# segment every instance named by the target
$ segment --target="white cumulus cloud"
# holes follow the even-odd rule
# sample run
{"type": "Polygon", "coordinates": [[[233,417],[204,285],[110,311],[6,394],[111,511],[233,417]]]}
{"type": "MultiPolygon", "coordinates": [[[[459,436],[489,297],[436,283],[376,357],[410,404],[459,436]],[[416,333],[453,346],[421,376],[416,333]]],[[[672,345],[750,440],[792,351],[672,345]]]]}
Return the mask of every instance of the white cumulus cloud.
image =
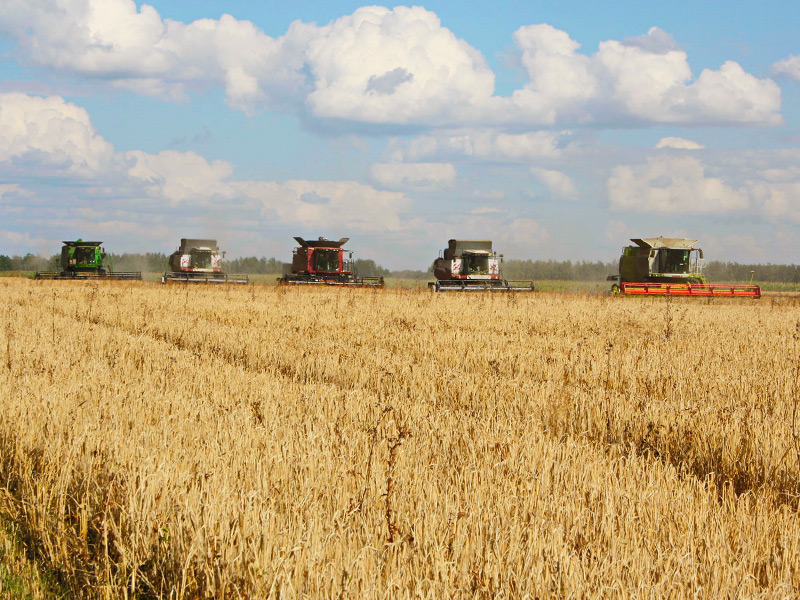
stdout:
{"type": "MultiPolygon", "coordinates": [[[[396,231],[403,228],[401,215],[410,209],[411,201],[401,192],[385,191],[354,181],[238,181],[233,178],[233,166],[225,161],[211,161],[193,152],[163,151],[154,155],[141,151],[116,152],[95,130],[84,110],[57,97],[49,98],[13,94],[0,96],[0,173],[15,170],[17,161],[24,160],[29,173],[36,176],[41,194],[54,194],[54,198],[36,198],[37,205],[49,206],[51,210],[38,208],[36,226],[75,230],[112,231],[138,237],[140,229],[166,237],[171,225],[179,222],[187,226],[214,214],[238,215],[230,220],[237,226],[251,227],[253,223],[278,223],[299,227],[326,227],[334,224],[361,231],[373,232],[396,231]],[[78,193],[69,192],[69,207],[65,209],[61,198],[73,182],[84,185],[78,193]],[[59,179],[49,185],[45,179],[57,174],[59,179]]],[[[33,195],[25,184],[0,184],[0,202],[5,214],[25,215],[13,209],[20,204],[32,205],[33,195]]],[[[433,165],[427,177],[448,179],[448,166],[433,165]]],[[[218,220],[205,228],[210,229],[227,226],[218,220]]]]}
{"type": "Polygon", "coordinates": [[[577,200],[578,193],[577,188],[573,180],[567,175],[560,171],[537,167],[533,167],[530,172],[543,183],[554,196],[571,201],[577,200]]]}
{"type": "Polygon", "coordinates": [[[678,137],[665,137],[658,141],[654,148],[661,149],[666,148],[688,150],[704,149],[704,146],[692,140],[678,137]]]}
{"type": "Polygon", "coordinates": [[[510,106],[504,107],[509,118],[525,122],[547,124],[569,120],[585,123],[607,119],[662,123],[744,123],[779,124],[781,96],[779,87],[771,80],[757,78],[745,72],[737,63],[727,62],[717,71],[706,69],[694,83],[686,52],[680,49],[669,34],[657,28],[651,28],[647,35],[623,41],[611,40],[602,42],[594,55],[579,54],[578,45],[567,33],[544,24],[520,28],[514,36],[530,79],[523,89],[513,93],[510,106]]]}
{"type": "Polygon", "coordinates": [[[149,189],[152,196],[174,202],[188,201],[193,202],[203,199],[231,196],[230,184],[225,181],[233,172],[232,166],[224,161],[214,161],[210,163],[203,157],[192,152],[178,152],[167,150],[155,155],[135,150],[126,154],[135,162],[128,171],[128,175],[133,179],[144,183],[149,189]]]}
{"type": "Polygon", "coordinates": [[[752,179],[748,182],[752,197],[757,205],[765,215],[777,220],[788,219],[795,223],[800,223],[800,175],[797,168],[784,170],[770,169],[758,174],[762,177],[752,179]]]}
{"type": "Polygon", "coordinates": [[[371,166],[370,175],[373,181],[383,187],[397,189],[408,187],[428,189],[452,185],[456,177],[456,169],[451,163],[379,163],[371,166]]]}
{"type": "Polygon", "coordinates": [[[294,180],[285,182],[239,182],[233,186],[239,193],[261,204],[263,213],[268,216],[275,214],[283,222],[310,228],[324,228],[337,227],[370,232],[397,231],[404,227],[399,215],[410,208],[410,201],[400,192],[381,191],[355,181],[305,181],[294,180]]]}
{"type": "MultiPolygon", "coordinates": [[[[543,125],[599,122],[774,125],[780,122],[781,92],[773,81],[752,76],[734,62],[726,62],[717,70],[705,69],[694,81],[687,55],[667,32],[654,27],[643,36],[602,42],[594,54],[581,53],[579,44],[565,32],[547,24],[521,26],[513,36],[528,82],[508,98],[495,95],[495,76],[480,52],[443,25],[436,14],[421,7],[366,6],[323,26],[295,21],[281,37],[270,37],[250,22],[227,15],[185,23],[161,17],[153,7],[130,0],[5,0],[0,30],[17,43],[14,54],[18,61],[65,72],[139,93],[173,99],[186,98],[188,91],[222,87],[231,106],[252,113],[264,108],[291,111],[304,110],[309,117],[359,123],[424,126],[432,128],[507,126],[535,128],[543,125]]],[[[796,76],[796,61],[794,57],[775,65],[775,72],[796,76]]]]}
{"type": "Polygon", "coordinates": [[[771,71],[775,74],[785,75],[797,81],[800,81],[800,54],[798,55],[794,55],[787,58],[774,64],[771,71]]]}
{"type": "Polygon", "coordinates": [[[745,211],[750,205],[747,189],[728,186],[722,178],[706,175],[707,167],[702,161],[693,157],[675,156],[649,157],[644,164],[619,166],[615,168],[607,183],[611,209],[616,211],[647,212],[661,214],[725,214],[745,211]]]}
{"type": "Polygon", "coordinates": [[[261,104],[284,101],[304,85],[304,77],[299,71],[303,63],[301,50],[305,44],[303,26],[292,26],[284,38],[274,39],[257,29],[252,23],[224,15],[219,20],[203,19],[187,24],[161,17],[153,7],[145,4],[138,8],[132,0],[7,0],[0,28],[17,40],[19,46],[17,54],[23,61],[110,82],[116,86],[143,94],[175,99],[183,98],[188,89],[219,85],[226,90],[229,103],[245,110],[261,104]]]}
{"type": "Polygon", "coordinates": [[[558,157],[562,154],[561,141],[568,136],[570,132],[558,132],[542,131],[519,134],[506,133],[485,129],[477,130],[443,131],[433,134],[420,136],[411,140],[396,139],[389,142],[386,153],[394,161],[403,161],[416,162],[463,158],[491,161],[530,162],[539,159],[550,159],[558,157]]]}
{"type": "Polygon", "coordinates": [[[46,165],[50,175],[66,173],[83,177],[93,176],[108,165],[114,154],[112,145],[96,133],[85,110],[58,97],[36,97],[23,94],[0,94],[0,165],[26,170],[34,164],[46,165]]]}
{"type": "Polygon", "coordinates": [[[319,31],[319,35],[310,42],[305,52],[314,80],[314,88],[306,101],[313,115],[376,123],[449,122],[466,116],[493,94],[494,75],[480,53],[442,26],[436,14],[419,7],[398,7],[392,10],[376,6],[359,8],[353,15],[341,18],[319,31]]]}
{"type": "Polygon", "coordinates": [[[500,239],[505,240],[517,247],[538,247],[543,245],[550,239],[550,235],[546,228],[541,225],[534,220],[529,218],[516,218],[507,228],[507,233],[499,235],[500,239]]]}

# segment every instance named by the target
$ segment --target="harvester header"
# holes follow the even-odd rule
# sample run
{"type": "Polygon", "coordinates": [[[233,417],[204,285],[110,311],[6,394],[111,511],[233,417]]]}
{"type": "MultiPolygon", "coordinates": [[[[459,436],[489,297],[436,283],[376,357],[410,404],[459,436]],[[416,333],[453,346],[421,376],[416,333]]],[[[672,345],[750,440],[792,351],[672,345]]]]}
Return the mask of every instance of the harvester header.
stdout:
{"type": "Polygon", "coordinates": [[[449,239],[448,245],[434,262],[433,269],[436,280],[428,284],[431,291],[534,291],[533,281],[518,281],[510,282],[502,277],[500,265],[503,257],[493,250],[491,240],[469,240],[449,239]]]}
{"type": "Polygon", "coordinates": [[[619,273],[608,278],[619,282],[612,285],[612,294],[651,295],[710,296],[734,296],[759,298],[761,294],[760,286],[737,284],[730,285],[720,284],[710,285],[702,272],[704,267],[702,249],[697,246],[698,241],[692,239],[660,237],[656,238],[631,238],[635,245],[623,247],[619,263],[619,273]]]}

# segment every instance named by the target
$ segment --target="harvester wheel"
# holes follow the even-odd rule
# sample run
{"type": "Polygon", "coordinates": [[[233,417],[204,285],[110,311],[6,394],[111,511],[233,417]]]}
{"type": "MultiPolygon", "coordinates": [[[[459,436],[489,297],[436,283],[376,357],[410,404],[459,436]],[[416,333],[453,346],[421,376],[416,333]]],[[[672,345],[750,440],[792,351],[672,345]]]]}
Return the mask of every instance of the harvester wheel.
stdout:
{"type": "Polygon", "coordinates": [[[620,286],[616,283],[611,286],[611,294],[615,296],[616,296],[620,295],[621,291],[620,286]]]}

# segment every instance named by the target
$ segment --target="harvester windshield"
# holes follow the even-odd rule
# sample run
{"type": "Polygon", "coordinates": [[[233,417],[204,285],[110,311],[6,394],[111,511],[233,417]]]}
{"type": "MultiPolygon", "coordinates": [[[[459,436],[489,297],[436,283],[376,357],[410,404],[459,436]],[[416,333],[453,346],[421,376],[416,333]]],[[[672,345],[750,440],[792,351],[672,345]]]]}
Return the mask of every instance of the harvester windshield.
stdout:
{"type": "Polygon", "coordinates": [[[462,268],[464,273],[468,275],[489,275],[489,255],[485,253],[478,254],[470,253],[464,253],[462,256],[462,268]]]}
{"type": "Polygon", "coordinates": [[[339,270],[339,261],[340,249],[326,250],[317,248],[315,252],[314,259],[314,263],[315,270],[320,271],[335,272],[339,270]]]}
{"type": "Polygon", "coordinates": [[[690,262],[692,250],[676,249],[662,249],[659,253],[659,265],[657,270],[664,273],[681,274],[690,273],[690,262]]]}
{"type": "Polygon", "coordinates": [[[96,253],[98,254],[96,247],[79,246],[75,248],[74,256],[75,260],[78,265],[94,265],[97,261],[96,253]]]}
{"type": "Polygon", "coordinates": [[[191,252],[193,260],[193,268],[208,269],[212,267],[212,251],[210,250],[193,249],[191,252]]]}

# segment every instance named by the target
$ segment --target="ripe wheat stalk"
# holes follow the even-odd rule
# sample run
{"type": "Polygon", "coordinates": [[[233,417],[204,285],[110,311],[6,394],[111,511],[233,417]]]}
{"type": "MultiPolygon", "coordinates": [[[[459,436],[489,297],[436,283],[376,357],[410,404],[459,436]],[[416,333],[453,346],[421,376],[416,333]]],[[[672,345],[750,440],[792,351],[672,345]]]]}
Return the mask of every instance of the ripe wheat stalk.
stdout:
{"type": "Polygon", "coordinates": [[[796,306],[790,303],[672,301],[666,324],[663,301],[563,294],[489,295],[434,295],[426,292],[213,287],[171,288],[138,283],[79,284],[8,279],[0,283],[5,302],[0,329],[5,354],[0,383],[0,508],[39,561],[60,575],[77,598],[424,597],[792,597],[800,586],[800,524],[797,505],[800,462],[791,459],[796,448],[796,306]]]}

